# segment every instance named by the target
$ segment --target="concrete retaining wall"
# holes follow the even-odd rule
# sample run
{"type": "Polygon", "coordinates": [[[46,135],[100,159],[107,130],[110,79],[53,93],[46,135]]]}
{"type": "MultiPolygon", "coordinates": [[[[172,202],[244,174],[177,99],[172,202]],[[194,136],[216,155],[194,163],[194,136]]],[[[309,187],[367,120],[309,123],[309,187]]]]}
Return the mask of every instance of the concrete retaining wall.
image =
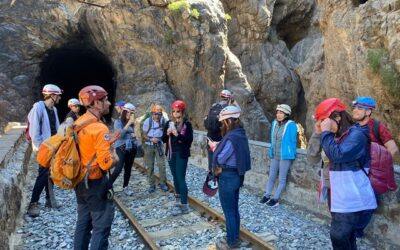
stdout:
{"type": "MultiPolygon", "coordinates": [[[[289,174],[287,187],[281,197],[284,202],[290,203],[296,205],[313,213],[320,215],[329,221],[329,212],[326,204],[317,203],[317,186],[319,182],[319,175],[318,177],[319,166],[309,164],[306,159],[306,154],[305,150],[298,149],[297,154],[297,158],[292,166],[289,174]]],[[[375,241],[379,249],[400,249],[400,239],[399,235],[400,229],[400,191],[398,188],[397,192],[389,193],[382,196],[382,201],[371,222],[367,229],[367,234],[371,240],[375,241]]],[[[270,161],[268,157],[269,143],[254,141],[250,141],[250,146],[252,165],[252,170],[246,174],[245,183],[246,186],[256,190],[262,195],[269,171],[270,161]]],[[[208,168],[205,133],[201,131],[195,131],[190,160],[191,163],[206,169],[208,168]]],[[[400,186],[400,174],[399,167],[396,165],[396,180],[400,186]]]]}
{"type": "Polygon", "coordinates": [[[16,124],[8,124],[10,125],[6,128],[7,132],[0,135],[0,243],[1,249],[9,249],[13,244],[10,242],[11,236],[14,232],[18,222],[23,205],[23,196],[22,192],[25,181],[25,177],[27,173],[27,168],[31,152],[31,148],[27,142],[26,144],[23,134],[24,128],[16,124]]]}

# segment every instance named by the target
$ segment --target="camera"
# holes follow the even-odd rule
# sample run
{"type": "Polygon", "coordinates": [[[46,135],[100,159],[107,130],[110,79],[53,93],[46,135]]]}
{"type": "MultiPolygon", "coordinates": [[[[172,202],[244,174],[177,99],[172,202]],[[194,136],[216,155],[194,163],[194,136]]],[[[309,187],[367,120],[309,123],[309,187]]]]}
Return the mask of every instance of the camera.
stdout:
{"type": "Polygon", "coordinates": [[[159,155],[159,156],[163,156],[164,154],[162,146],[162,142],[158,141],[160,142],[154,144],[154,145],[156,148],[159,155]]]}

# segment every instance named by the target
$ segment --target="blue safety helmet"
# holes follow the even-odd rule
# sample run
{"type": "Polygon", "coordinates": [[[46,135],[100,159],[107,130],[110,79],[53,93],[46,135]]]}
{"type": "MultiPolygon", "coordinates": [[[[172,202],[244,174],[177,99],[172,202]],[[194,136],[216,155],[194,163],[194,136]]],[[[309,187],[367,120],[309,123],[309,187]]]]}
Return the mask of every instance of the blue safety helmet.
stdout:
{"type": "Polygon", "coordinates": [[[359,96],[361,97],[357,97],[352,103],[353,108],[354,107],[358,107],[366,109],[371,109],[369,110],[375,109],[376,105],[376,104],[375,100],[371,97],[367,96],[359,96]]]}
{"type": "Polygon", "coordinates": [[[115,106],[119,107],[123,107],[125,104],[125,102],[123,101],[117,101],[115,104],[115,106]]]}

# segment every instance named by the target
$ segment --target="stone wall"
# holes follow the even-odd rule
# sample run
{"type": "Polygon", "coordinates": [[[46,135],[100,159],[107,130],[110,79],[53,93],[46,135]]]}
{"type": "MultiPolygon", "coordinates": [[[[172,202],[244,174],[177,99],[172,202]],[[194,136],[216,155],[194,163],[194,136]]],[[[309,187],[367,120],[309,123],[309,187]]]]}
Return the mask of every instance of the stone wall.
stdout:
{"type": "Polygon", "coordinates": [[[19,216],[24,205],[22,192],[28,168],[27,168],[30,155],[31,155],[31,148],[29,144],[25,142],[23,134],[23,128],[17,124],[14,123],[6,127],[6,131],[5,134],[0,135],[0,243],[1,249],[8,249],[13,246],[11,241],[11,237],[17,225],[19,216]]]}
{"type": "MultiPolygon", "coordinates": [[[[292,166],[289,174],[287,187],[282,196],[283,201],[297,206],[301,208],[321,216],[329,221],[329,212],[325,203],[322,204],[317,202],[317,188],[319,181],[318,171],[320,166],[313,165],[307,162],[305,150],[298,149],[297,154],[297,158],[292,166]]],[[[400,232],[400,189],[396,192],[383,195],[381,203],[370,224],[367,228],[367,234],[369,238],[377,244],[378,249],[398,249],[400,246],[400,240],[397,233],[400,232]]],[[[262,142],[250,140],[250,146],[252,165],[252,170],[246,174],[245,185],[259,192],[261,197],[267,178],[270,162],[268,155],[270,144],[262,142]]],[[[194,131],[194,139],[191,152],[192,156],[190,159],[191,163],[206,169],[208,165],[207,160],[206,141],[205,137],[206,133],[201,131],[194,131]]],[[[400,185],[400,167],[396,165],[396,180],[400,185]]]]}

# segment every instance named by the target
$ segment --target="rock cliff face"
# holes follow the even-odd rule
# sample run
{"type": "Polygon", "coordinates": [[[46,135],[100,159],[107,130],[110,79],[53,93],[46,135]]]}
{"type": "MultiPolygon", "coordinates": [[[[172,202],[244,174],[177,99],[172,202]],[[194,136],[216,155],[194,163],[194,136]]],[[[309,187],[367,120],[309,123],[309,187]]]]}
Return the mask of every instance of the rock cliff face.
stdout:
{"type": "MultiPolygon", "coordinates": [[[[287,103],[293,107],[295,119],[304,125],[308,136],[312,130],[312,113],[315,106],[326,97],[336,96],[348,103],[357,95],[370,95],[377,99],[379,106],[375,115],[387,123],[399,142],[399,129],[395,126],[400,120],[397,110],[400,105],[399,100],[368,65],[367,56],[370,49],[383,48],[388,51],[389,62],[400,72],[399,0],[370,1],[360,6],[356,0],[329,0],[325,1],[307,0],[231,0],[188,0],[189,6],[172,11],[166,7],[172,0],[126,1],[122,0],[50,1],[16,1],[1,1],[0,8],[1,23],[0,28],[0,76],[1,82],[0,123],[3,127],[7,120],[23,121],[32,103],[40,98],[44,67],[42,63],[53,49],[62,49],[70,45],[93,48],[105,58],[113,72],[112,83],[115,93],[115,99],[124,99],[135,103],[141,116],[153,101],[161,102],[168,110],[172,100],[179,98],[187,102],[190,118],[196,128],[203,129],[202,121],[210,105],[217,99],[219,91],[225,87],[233,91],[243,110],[243,119],[251,139],[267,140],[270,122],[274,118],[276,104],[287,103]]],[[[67,89],[73,87],[79,89],[83,83],[55,81],[67,89]]],[[[84,84],[95,83],[88,79],[84,84]]],[[[79,69],[85,66],[76,64],[79,69]]],[[[65,94],[64,99],[72,97],[65,94]]]]}

